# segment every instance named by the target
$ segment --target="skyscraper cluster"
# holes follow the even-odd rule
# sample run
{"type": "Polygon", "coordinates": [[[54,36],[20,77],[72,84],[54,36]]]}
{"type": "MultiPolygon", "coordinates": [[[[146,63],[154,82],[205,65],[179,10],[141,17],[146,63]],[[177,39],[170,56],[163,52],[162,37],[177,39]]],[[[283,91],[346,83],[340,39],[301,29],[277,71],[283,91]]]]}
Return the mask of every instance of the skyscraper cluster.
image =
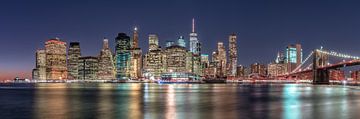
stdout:
{"type": "Polygon", "coordinates": [[[68,73],[66,62],[67,58],[66,51],[66,42],[61,41],[59,38],[54,38],[56,39],[51,39],[45,42],[45,50],[37,50],[36,55],[36,67],[33,71],[33,78],[38,79],[67,79],[68,73]]]}
{"type": "MultiPolygon", "coordinates": [[[[203,62],[205,68],[203,72],[204,72],[205,76],[209,78],[224,78],[233,79],[239,76],[236,74],[238,73],[237,68],[237,42],[237,37],[234,33],[229,36],[229,48],[230,49],[226,50],[225,46],[223,42],[218,42],[217,45],[217,50],[212,53],[212,55],[211,62],[203,62]],[[228,51],[229,55],[227,55],[227,51],[228,51]]],[[[201,59],[209,59],[204,57],[204,58],[201,59]]]]}
{"type": "Polygon", "coordinates": [[[79,42],[71,42],[68,48],[65,42],[57,38],[46,41],[44,50],[37,50],[36,55],[36,65],[33,71],[33,79],[46,80],[62,79],[83,80],[90,80],[135,79],[139,79],[143,78],[148,79],[174,78],[181,79],[198,79],[201,77],[206,77],[211,75],[214,77],[237,77],[237,52],[236,35],[232,33],[229,37],[229,57],[227,57],[227,51],[224,44],[219,41],[217,49],[212,55],[212,60],[209,59],[209,55],[205,54],[201,54],[201,44],[198,38],[198,34],[195,30],[195,21],[193,18],[192,23],[192,30],[189,36],[189,45],[187,50],[187,43],[184,36],[179,36],[176,41],[167,41],[163,49],[159,44],[159,36],[156,34],[149,34],[148,38],[149,48],[144,55],[139,45],[139,35],[137,26],[134,28],[132,36],[130,36],[125,33],[118,33],[114,40],[115,44],[114,53],[109,46],[109,40],[106,38],[103,39],[103,44],[102,48],[97,56],[82,56],[80,44],[79,42]]]}

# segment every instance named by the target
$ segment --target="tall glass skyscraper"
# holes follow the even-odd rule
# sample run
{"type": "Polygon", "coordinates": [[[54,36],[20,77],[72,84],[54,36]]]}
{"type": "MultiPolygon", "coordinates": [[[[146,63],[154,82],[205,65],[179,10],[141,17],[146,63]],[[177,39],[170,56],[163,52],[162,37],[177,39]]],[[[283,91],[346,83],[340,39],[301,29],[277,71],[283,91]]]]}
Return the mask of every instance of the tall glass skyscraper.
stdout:
{"type": "Polygon", "coordinates": [[[198,36],[196,32],[195,31],[195,21],[196,20],[192,19],[192,32],[190,34],[190,53],[191,51],[194,55],[195,54],[199,55],[200,51],[200,44],[197,37],[198,36]]]}
{"type": "Polygon", "coordinates": [[[131,44],[130,37],[126,35],[128,34],[123,33],[119,33],[115,40],[116,44],[115,48],[116,56],[115,55],[116,61],[116,78],[119,79],[128,79],[130,76],[129,72],[130,64],[130,59],[131,55],[130,52],[131,44]]]}
{"type": "Polygon", "coordinates": [[[299,44],[290,44],[292,45],[288,45],[285,52],[285,59],[286,57],[285,61],[287,65],[287,72],[291,72],[292,71],[298,66],[302,63],[302,57],[303,57],[301,45],[299,44]]]}

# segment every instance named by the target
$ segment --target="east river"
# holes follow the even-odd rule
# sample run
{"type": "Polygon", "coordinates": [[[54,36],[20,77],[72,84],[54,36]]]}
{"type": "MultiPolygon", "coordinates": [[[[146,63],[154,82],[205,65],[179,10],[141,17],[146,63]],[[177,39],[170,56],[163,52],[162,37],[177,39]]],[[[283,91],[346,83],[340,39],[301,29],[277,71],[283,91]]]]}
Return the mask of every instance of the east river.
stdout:
{"type": "Polygon", "coordinates": [[[334,85],[330,86],[324,85],[298,84],[171,84],[139,83],[124,83],[120,84],[112,83],[48,83],[26,84],[0,84],[0,119],[13,118],[41,118],[48,119],[87,118],[96,118],[105,119],[109,118],[128,119],[160,119],[164,118],[171,119],[218,119],[247,118],[257,118],[261,119],[272,118],[276,119],[281,118],[290,119],[303,118],[326,119],[337,119],[360,118],[360,87],[351,87],[339,85],[334,85]]]}

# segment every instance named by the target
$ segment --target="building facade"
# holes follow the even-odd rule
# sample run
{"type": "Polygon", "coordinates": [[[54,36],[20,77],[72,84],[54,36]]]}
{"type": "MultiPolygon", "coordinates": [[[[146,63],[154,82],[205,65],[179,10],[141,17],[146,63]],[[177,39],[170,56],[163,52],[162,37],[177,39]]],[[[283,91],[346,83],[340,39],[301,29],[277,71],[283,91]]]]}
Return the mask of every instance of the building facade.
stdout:
{"type": "Polygon", "coordinates": [[[251,64],[250,69],[251,67],[251,74],[257,74],[261,76],[266,76],[267,75],[266,70],[267,72],[265,65],[257,63],[253,63],[255,64],[251,64]]]}
{"type": "Polygon", "coordinates": [[[78,74],[79,66],[78,62],[79,64],[79,59],[81,56],[80,43],[78,42],[70,42],[70,45],[68,51],[68,63],[67,61],[68,69],[68,79],[79,79],[78,74]]]}
{"type": "Polygon", "coordinates": [[[166,72],[186,72],[186,56],[187,52],[185,48],[181,46],[175,45],[165,48],[164,52],[166,56],[165,59],[166,57],[166,72]]]}
{"type": "Polygon", "coordinates": [[[245,77],[245,67],[241,65],[239,65],[238,67],[237,65],[237,70],[236,77],[238,78],[245,77]]]}
{"type": "Polygon", "coordinates": [[[97,75],[98,71],[98,59],[97,57],[87,56],[85,57],[80,57],[79,60],[79,79],[82,80],[96,80],[98,79],[97,75]]]}
{"type": "Polygon", "coordinates": [[[356,71],[351,71],[351,77],[354,81],[355,80],[359,81],[360,79],[360,71],[358,70],[354,70],[356,71]]]}
{"type": "Polygon", "coordinates": [[[236,34],[231,34],[229,37],[229,65],[228,76],[235,77],[237,72],[236,73],[237,67],[237,56],[238,58],[237,53],[237,38],[236,34]]]}
{"type": "Polygon", "coordinates": [[[115,50],[116,66],[116,78],[119,79],[128,79],[130,76],[130,63],[131,55],[130,51],[131,47],[131,44],[130,37],[126,35],[128,34],[123,33],[119,33],[117,37],[115,38],[116,44],[115,50]]]}
{"type": "Polygon", "coordinates": [[[103,41],[103,46],[98,57],[98,67],[97,78],[101,80],[109,80],[116,79],[115,76],[116,72],[115,71],[115,67],[114,62],[113,55],[109,47],[108,39],[104,38],[103,41]]]}
{"type": "Polygon", "coordinates": [[[33,69],[32,77],[33,79],[42,80],[46,80],[46,54],[45,50],[37,50],[36,53],[36,65],[34,71],[33,69]]]}
{"type": "Polygon", "coordinates": [[[220,77],[226,77],[227,73],[227,60],[225,47],[223,43],[224,42],[218,42],[217,46],[217,50],[213,55],[214,62],[218,62],[216,63],[217,65],[217,76],[220,77]]]}
{"type": "Polygon", "coordinates": [[[51,39],[45,42],[46,61],[46,79],[53,79],[51,80],[58,79],[67,79],[67,73],[68,75],[66,60],[66,42],[64,42],[57,38],[53,39],[51,39]]]}
{"type": "Polygon", "coordinates": [[[302,53],[302,49],[300,44],[291,44],[286,47],[285,56],[285,62],[287,65],[287,72],[291,72],[298,66],[302,63],[303,54],[302,53]]]}
{"type": "Polygon", "coordinates": [[[143,73],[143,77],[150,79],[158,79],[160,78],[162,73],[164,72],[165,68],[164,66],[166,66],[164,62],[164,56],[165,56],[158,44],[159,44],[158,36],[154,34],[150,34],[149,37],[149,49],[148,53],[144,56],[144,60],[143,65],[144,69],[143,73]]]}
{"type": "Polygon", "coordinates": [[[149,51],[154,50],[158,50],[159,48],[159,40],[157,35],[155,34],[150,34],[149,37],[149,51]]]}
{"type": "Polygon", "coordinates": [[[133,41],[132,41],[134,45],[132,45],[131,50],[130,73],[130,78],[133,79],[138,79],[142,77],[142,73],[141,68],[142,70],[142,51],[138,45],[139,37],[138,32],[138,28],[137,30],[136,26],[133,32],[133,41]]]}
{"type": "Polygon", "coordinates": [[[164,59],[162,51],[159,49],[157,50],[152,50],[147,53],[144,58],[144,72],[143,76],[147,78],[153,79],[157,79],[160,78],[161,74],[164,70],[164,64],[163,59],[164,59]]]}
{"type": "Polygon", "coordinates": [[[277,63],[276,62],[268,64],[267,69],[268,71],[267,72],[270,77],[274,77],[280,75],[282,75],[286,73],[286,64],[282,63],[277,63]]]}

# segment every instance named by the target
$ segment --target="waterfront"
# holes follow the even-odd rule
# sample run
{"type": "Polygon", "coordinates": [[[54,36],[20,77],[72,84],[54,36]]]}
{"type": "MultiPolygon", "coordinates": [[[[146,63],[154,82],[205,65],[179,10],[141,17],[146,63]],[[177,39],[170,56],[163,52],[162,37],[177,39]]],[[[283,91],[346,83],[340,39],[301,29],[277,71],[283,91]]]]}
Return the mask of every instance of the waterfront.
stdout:
{"type": "Polygon", "coordinates": [[[214,118],[337,118],[359,118],[360,114],[356,112],[360,109],[360,88],[348,87],[339,85],[335,86],[302,84],[197,84],[166,84],[162,85],[150,83],[127,83],[123,84],[101,83],[56,83],[18,84],[11,83],[0,85],[0,116],[3,118],[130,118],[134,119],[141,118],[205,118],[209,119],[214,118]]]}

